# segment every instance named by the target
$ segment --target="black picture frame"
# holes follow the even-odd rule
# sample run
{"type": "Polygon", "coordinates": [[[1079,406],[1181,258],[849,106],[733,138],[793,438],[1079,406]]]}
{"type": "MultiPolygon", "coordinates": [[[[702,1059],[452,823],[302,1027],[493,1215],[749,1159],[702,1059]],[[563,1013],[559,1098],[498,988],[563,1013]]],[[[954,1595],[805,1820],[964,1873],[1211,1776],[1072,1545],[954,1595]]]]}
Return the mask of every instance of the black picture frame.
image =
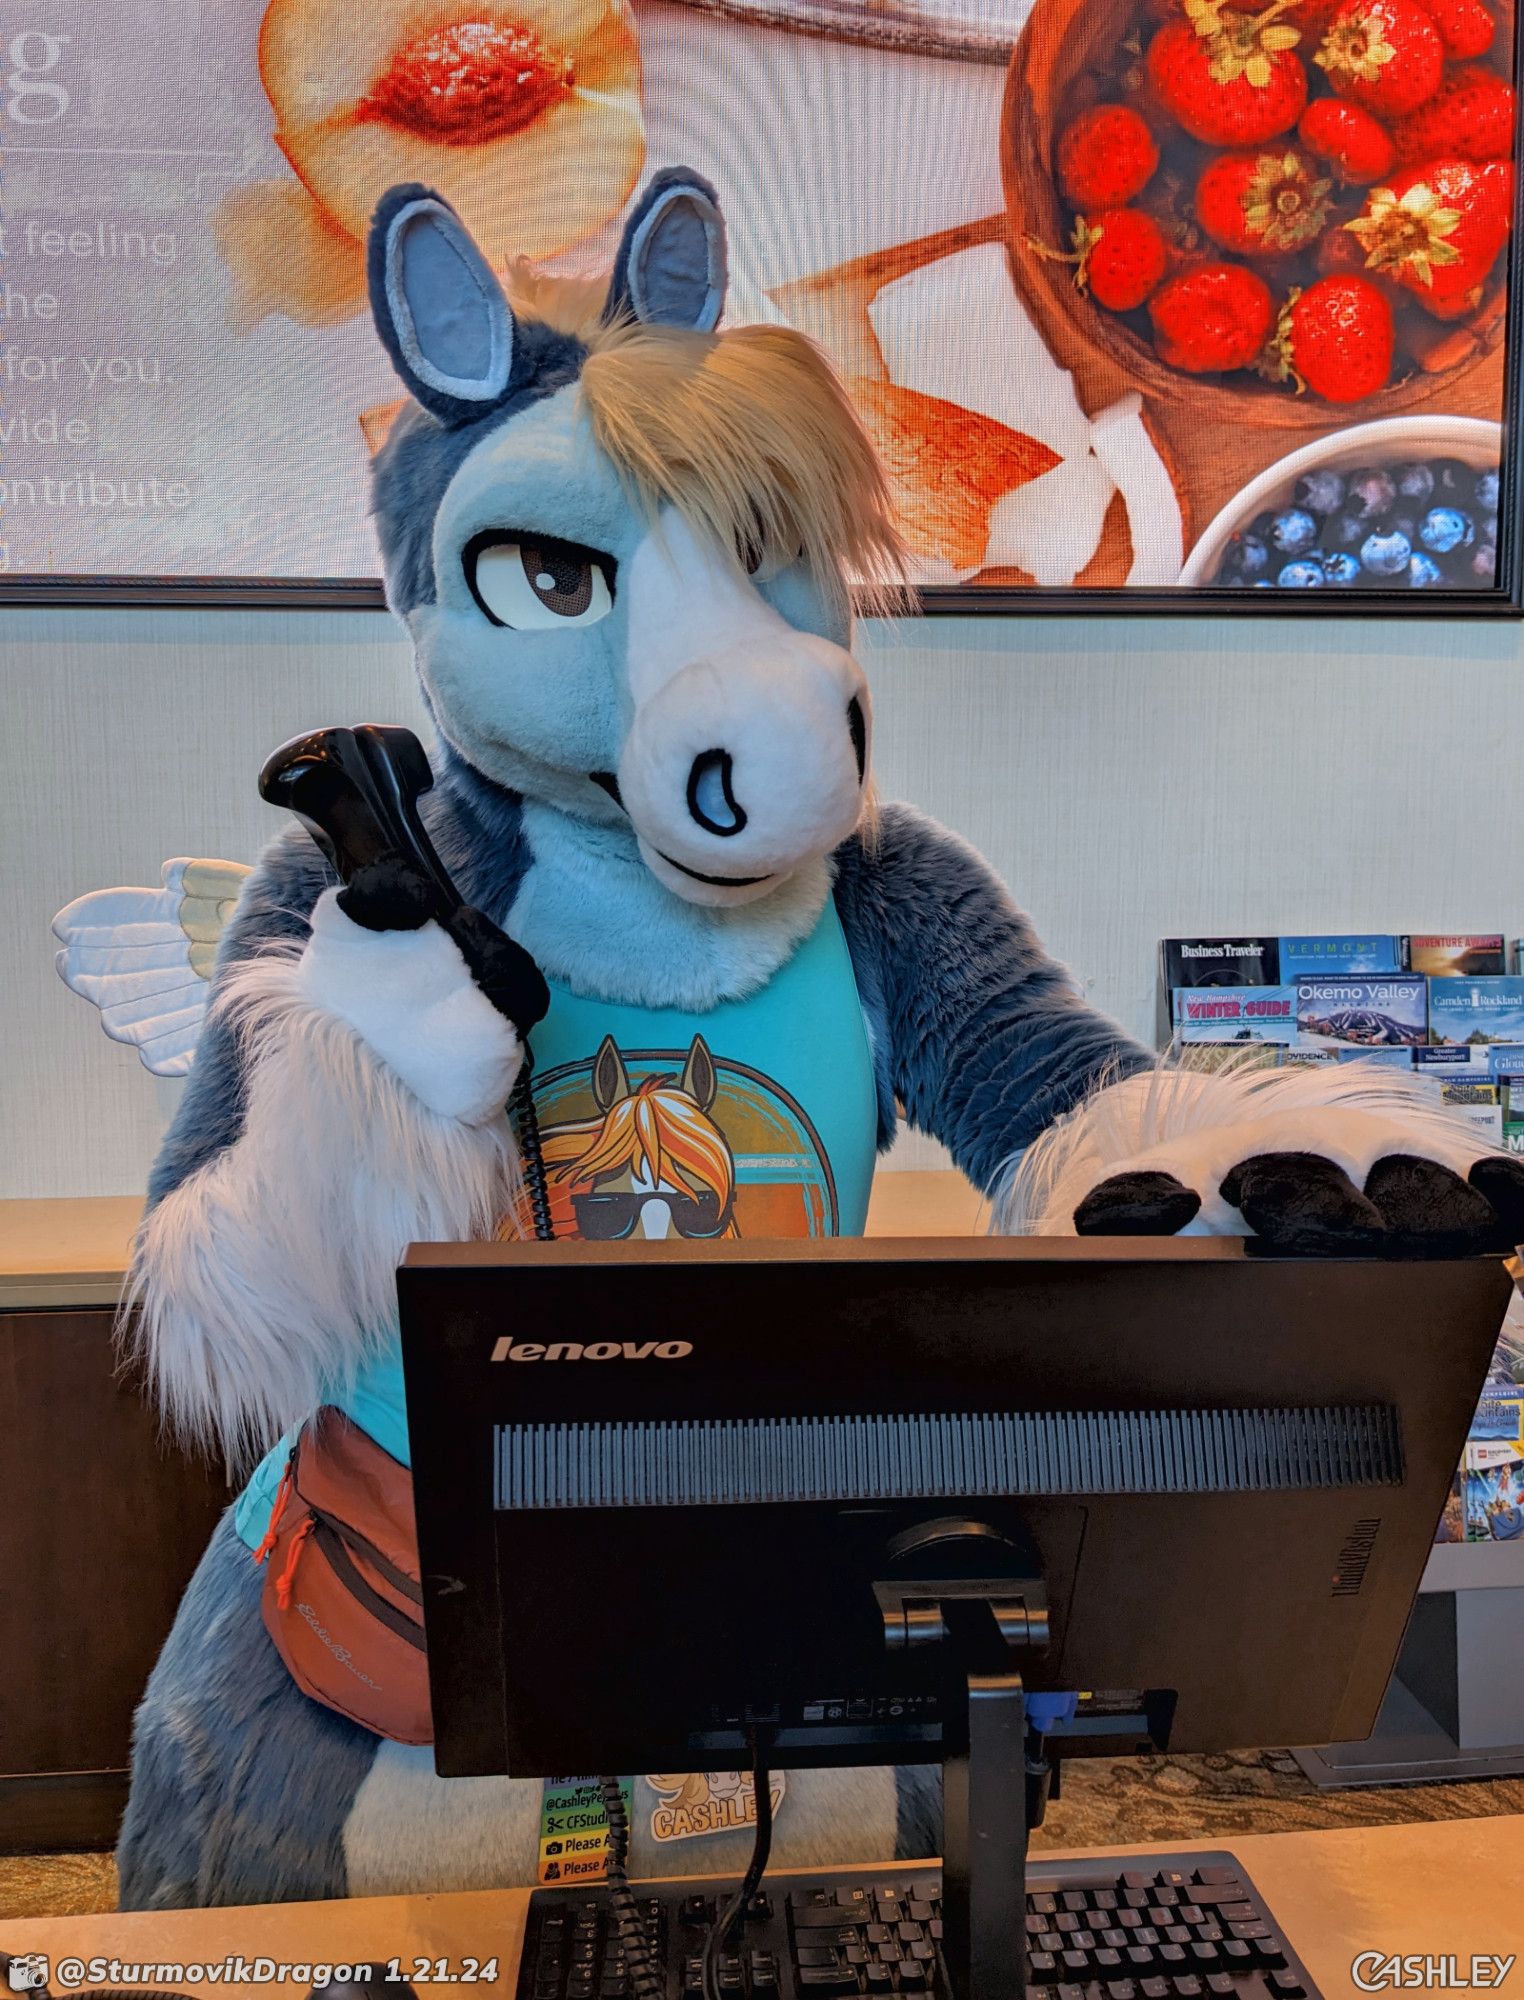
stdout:
{"type": "MultiPolygon", "coordinates": [[[[1489,589],[1410,591],[1255,591],[1215,586],[1126,587],[925,585],[914,594],[919,615],[934,617],[1195,617],[1524,621],[1524,412],[1521,408],[1524,371],[1524,275],[1519,255],[1524,206],[1524,10],[1508,1],[1513,24],[1511,71],[1516,93],[1513,157],[1515,180],[1504,323],[1504,366],[1497,581],[1489,589]]],[[[386,610],[380,578],[136,577],[76,574],[45,576],[0,572],[0,606],[327,611],[386,610]]]]}

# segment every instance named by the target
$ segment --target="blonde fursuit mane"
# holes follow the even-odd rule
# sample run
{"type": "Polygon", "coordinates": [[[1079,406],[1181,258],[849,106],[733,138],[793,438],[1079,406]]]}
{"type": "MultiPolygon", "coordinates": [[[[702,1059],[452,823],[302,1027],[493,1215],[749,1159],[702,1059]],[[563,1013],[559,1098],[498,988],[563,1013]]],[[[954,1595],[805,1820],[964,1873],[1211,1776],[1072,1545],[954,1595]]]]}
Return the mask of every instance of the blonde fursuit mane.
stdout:
{"type": "Polygon", "coordinates": [[[805,335],[777,326],[739,327],[707,334],[622,319],[604,321],[604,283],[546,277],[521,260],[509,273],[508,291],[515,313],[578,339],[589,349],[579,387],[595,440],[621,473],[634,499],[650,517],[668,504],[725,550],[744,552],[751,567],[784,567],[804,556],[820,585],[842,599],[845,572],[874,609],[893,599],[903,582],[905,555],[885,474],[863,423],[824,354],[805,335]]]}
{"type": "MultiPolygon", "coordinates": [[[[732,1156],[722,1134],[692,1097],[669,1077],[648,1078],[598,1116],[546,1129],[541,1146],[549,1179],[595,1186],[627,1171],[653,1187],[665,1185],[713,1195],[723,1212],[731,1200],[735,1188],[732,1156]]],[[[728,1237],[739,1234],[732,1217],[721,1234],[728,1237]]]]}

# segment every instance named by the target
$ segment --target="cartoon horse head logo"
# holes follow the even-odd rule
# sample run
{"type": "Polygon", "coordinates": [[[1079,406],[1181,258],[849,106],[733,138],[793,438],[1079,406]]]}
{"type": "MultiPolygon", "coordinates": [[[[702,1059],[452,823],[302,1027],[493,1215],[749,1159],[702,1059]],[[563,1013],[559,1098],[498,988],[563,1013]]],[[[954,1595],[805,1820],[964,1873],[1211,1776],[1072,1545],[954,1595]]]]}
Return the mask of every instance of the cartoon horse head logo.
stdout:
{"type": "Polygon", "coordinates": [[[579,1236],[592,1240],[734,1237],[740,1234],[734,1217],[735,1169],[730,1146],[710,1114],[719,1088],[714,1062],[702,1035],[694,1037],[680,1075],[656,1074],[633,1084],[613,1036],[606,1036],[593,1060],[592,1089],[599,1116],[550,1127],[542,1135],[543,1153],[550,1181],[568,1186],[579,1236]]]}

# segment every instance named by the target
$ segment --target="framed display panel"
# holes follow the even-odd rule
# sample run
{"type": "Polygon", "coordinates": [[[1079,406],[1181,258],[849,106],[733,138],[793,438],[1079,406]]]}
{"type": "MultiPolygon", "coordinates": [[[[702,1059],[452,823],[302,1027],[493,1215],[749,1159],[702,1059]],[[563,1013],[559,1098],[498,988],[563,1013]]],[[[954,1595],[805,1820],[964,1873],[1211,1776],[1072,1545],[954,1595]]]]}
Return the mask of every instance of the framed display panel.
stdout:
{"type": "Polygon", "coordinates": [[[656,167],[681,160],[714,180],[731,229],[730,321],[792,324],[829,352],[885,458],[907,528],[923,610],[935,613],[1206,612],[1508,616],[1524,613],[1519,524],[1519,313],[1509,251],[1517,225],[1517,19],[1504,0],[1115,0],[369,0],[273,0],[235,8],[191,0],[24,0],[0,51],[0,602],[380,606],[379,564],[366,515],[367,467],[397,409],[398,386],[364,308],[363,233],[376,198],[392,183],[421,180],[449,197],[499,267],[522,255],[564,274],[605,269],[636,190],[656,167]]]}

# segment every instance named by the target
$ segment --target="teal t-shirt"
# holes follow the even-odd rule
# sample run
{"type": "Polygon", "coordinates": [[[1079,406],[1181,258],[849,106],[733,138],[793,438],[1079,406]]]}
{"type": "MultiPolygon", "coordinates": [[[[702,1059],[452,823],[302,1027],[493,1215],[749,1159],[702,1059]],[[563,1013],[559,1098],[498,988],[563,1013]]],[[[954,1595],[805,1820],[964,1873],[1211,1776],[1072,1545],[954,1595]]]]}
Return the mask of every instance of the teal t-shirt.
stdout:
{"type": "MultiPolygon", "coordinates": [[[[871,1051],[850,957],[834,901],[829,899],[813,932],[760,991],[701,1013],[599,1002],[551,982],[548,1016],[532,1031],[533,1087],[557,1239],[776,1237],[860,1235],[865,1225],[876,1150],[877,1104],[871,1051]]],[[[400,1463],[410,1463],[399,1341],[395,1329],[353,1386],[326,1396],[400,1463]]],[[[284,1439],[260,1464],[236,1506],[236,1527],[251,1548],[263,1537],[290,1441],[284,1439]]]]}

